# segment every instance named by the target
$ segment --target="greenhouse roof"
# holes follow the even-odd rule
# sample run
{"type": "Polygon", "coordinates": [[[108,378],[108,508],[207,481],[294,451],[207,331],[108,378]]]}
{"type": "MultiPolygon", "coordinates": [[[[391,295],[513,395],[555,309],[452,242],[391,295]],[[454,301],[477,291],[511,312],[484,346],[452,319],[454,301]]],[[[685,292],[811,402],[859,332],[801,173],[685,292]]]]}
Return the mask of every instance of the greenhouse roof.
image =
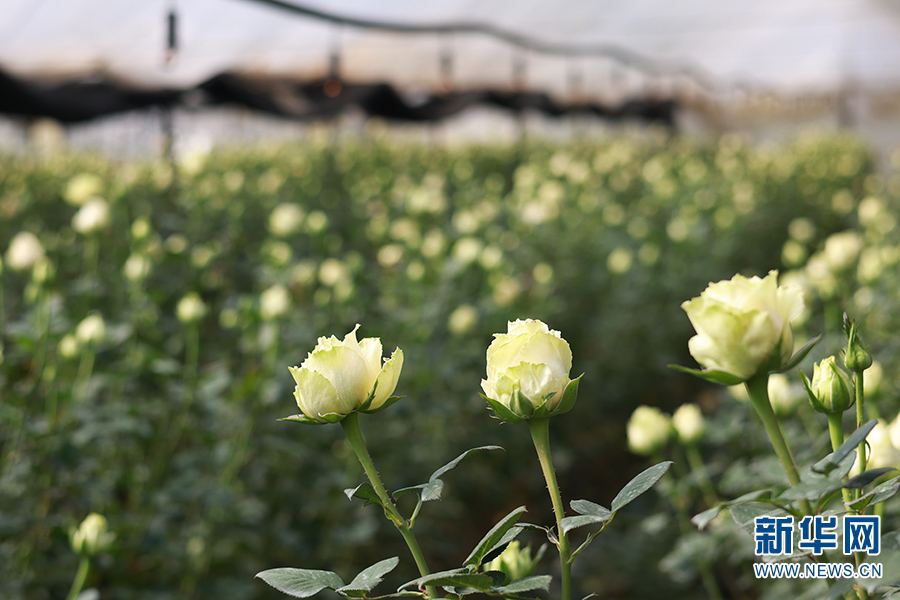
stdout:
{"type": "MultiPolygon", "coordinates": [[[[736,0],[731,2],[634,0],[560,1],[441,0],[432,2],[343,0],[317,2],[282,0],[151,0],[131,3],[118,0],[6,0],[0,19],[0,93],[8,98],[0,110],[16,113],[11,93],[31,85],[17,103],[32,103],[35,92],[60,91],[47,82],[85,85],[98,95],[108,86],[128,93],[128,98],[105,99],[111,112],[141,105],[185,100],[181,93],[199,88],[216,98],[213,88],[231,85],[229,93],[248,105],[267,103],[271,113],[308,114],[311,96],[283,86],[340,80],[343,86],[370,86],[402,96],[404,114],[449,91],[494,95],[492,101],[516,104],[496,94],[528,92],[547,95],[530,103],[584,103],[599,111],[598,100],[617,103],[652,93],[658,98],[674,96],[673,90],[687,89],[720,95],[743,89],[792,96],[835,93],[847,88],[894,92],[900,89],[900,4],[892,0],[736,0]]],[[[456,94],[456,103],[472,100],[456,94]]]]}

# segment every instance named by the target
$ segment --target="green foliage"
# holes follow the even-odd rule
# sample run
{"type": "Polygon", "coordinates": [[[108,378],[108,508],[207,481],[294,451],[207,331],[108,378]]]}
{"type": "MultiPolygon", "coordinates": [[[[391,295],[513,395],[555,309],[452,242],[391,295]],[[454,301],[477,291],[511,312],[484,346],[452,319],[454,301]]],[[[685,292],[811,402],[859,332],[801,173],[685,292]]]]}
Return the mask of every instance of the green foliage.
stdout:
{"type": "Polygon", "coordinates": [[[585,525],[597,523],[605,523],[611,520],[618,511],[655,485],[671,465],[671,460],[650,467],[636,476],[616,495],[611,504],[611,508],[607,509],[600,505],[586,500],[575,500],[570,503],[572,509],[580,515],[572,517],[567,517],[562,520],[562,529],[567,533],[574,529],[585,525]]]}
{"type": "Polygon", "coordinates": [[[653,466],[647,469],[636,476],[620,491],[612,501],[611,506],[611,512],[614,514],[622,508],[633,501],[634,499],[648,490],[664,475],[672,463],[668,461],[653,466]]]}
{"type": "Polygon", "coordinates": [[[304,598],[312,596],[325,589],[331,589],[346,597],[353,597],[364,596],[383,580],[384,575],[390,572],[398,565],[399,560],[396,556],[379,562],[367,568],[358,574],[350,583],[345,585],[342,579],[334,572],[287,568],[272,569],[256,574],[259,578],[278,590],[293,597],[304,598]]]}
{"type": "MultiPolygon", "coordinates": [[[[0,516],[0,597],[40,599],[64,596],[78,559],[69,551],[66,531],[93,510],[105,514],[116,537],[114,548],[96,561],[87,584],[111,598],[261,598],[272,592],[252,576],[274,564],[301,564],[349,572],[405,550],[373,509],[348,502],[340,490],[370,500],[352,456],[337,427],[305,428],[276,420],[294,407],[289,366],[299,365],[318,336],[351,330],[355,324],[406,355],[398,392],[406,397],[366,422],[370,448],[394,489],[414,487],[443,462],[474,445],[502,444],[509,452],[470,458],[451,496],[417,525],[423,539],[448,540],[426,549],[438,569],[460,564],[460,554],[514,506],[546,504],[540,472],[521,468],[533,451],[518,432],[489,418],[478,392],[490,335],[518,317],[540,318],[562,333],[572,346],[575,373],[584,373],[573,410],[553,422],[554,444],[579,467],[559,467],[560,484],[568,497],[591,497],[606,504],[642,465],[625,451],[624,421],[638,403],[674,405],[711,392],[664,365],[689,363],[686,343],[691,328],[678,305],[716,279],[793,268],[815,295],[809,329],[827,331],[847,310],[858,319],[870,351],[889,370],[899,362],[900,316],[895,307],[900,271],[892,268],[894,199],[873,171],[872,157],[857,141],[841,137],[801,141],[775,149],[756,149],[728,136],[711,146],[649,137],[560,145],[531,143],[512,147],[426,148],[380,140],[229,151],[185,158],[177,171],[165,164],[125,164],[90,156],[0,158],[0,250],[5,260],[0,289],[0,516]],[[111,224],[98,236],[74,232],[71,184],[84,173],[99,176],[98,194],[111,203],[111,224]],[[5,251],[19,231],[32,231],[43,244],[51,268],[42,274],[10,269],[5,251]],[[828,238],[847,229],[864,241],[854,260],[824,273],[816,264],[828,238]],[[89,314],[102,314],[107,333],[101,342],[69,352],[66,339],[89,314]],[[178,320],[177,303],[193,291],[203,300],[207,314],[192,324],[178,320]],[[263,308],[262,294],[275,285],[289,290],[290,308],[276,317],[263,308]]],[[[751,430],[746,407],[716,396],[715,436],[702,448],[724,499],[748,492],[745,481],[768,482],[766,439],[751,430]]],[[[629,555],[636,565],[675,545],[674,520],[641,523],[654,504],[647,493],[617,516],[619,549],[595,543],[605,562],[584,555],[579,562],[614,566],[629,555]]],[[[740,538],[717,534],[698,551],[740,557],[740,538]]],[[[798,462],[822,456],[826,443],[795,423],[787,433],[810,442],[798,462]]],[[[673,571],[639,573],[645,594],[670,588],[673,571]]],[[[883,417],[896,415],[892,379],[880,389],[883,417]]],[[[754,587],[740,567],[725,565],[738,590],[754,587]]],[[[610,591],[602,580],[585,582],[584,593],[610,591]]],[[[393,587],[416,575],[400,564],[393,587]]]]}
{"type": "Polygon", "coordinates": [[[464,566],[478,567],[484,562],[489,561],[521,532],[515,525],[518,520],[527,509],[523,506],[515,509],[498,522],[482,539],[463,562],[464,566]]]}
{"type": "Polygon", "coordinates": [[[444,484],[441,476],[453,469],[464,459],[468,456],[483,450],[503,450],[498,446],[482,446],[484,447],[473,448],[466,451],[456,458],[434,472],[429,478],[427,483],[409,487],[398,490],[392,494],[396,498],[408,492],[416,492],[422,502],[441,499],[444,484]]]}

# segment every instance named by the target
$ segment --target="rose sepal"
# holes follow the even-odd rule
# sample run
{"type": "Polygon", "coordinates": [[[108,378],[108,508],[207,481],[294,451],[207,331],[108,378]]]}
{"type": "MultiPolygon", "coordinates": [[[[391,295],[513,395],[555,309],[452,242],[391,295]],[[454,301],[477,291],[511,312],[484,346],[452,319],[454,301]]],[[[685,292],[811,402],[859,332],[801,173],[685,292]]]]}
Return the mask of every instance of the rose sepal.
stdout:
{"type": "Polygon", "coordinates": [[[314,419],[307,416],[303,413],[277,419],[279,421],[292,421],[305,424],[318,425],[327,424],[328,421],[314,419]]]}
{"type": "Polygon", "coordinates": [[[819,412],[828,412],[823,410],[820,410],[821,404],[819,400],[815,395],[811,388],[811,382],[802,370],[800,372],[803,386],[807,394],[809,401],[813,408],[819,412]]]}
{"type": "Polygon", "coordinates": [[[355,411],[362,412],[367,412],[375,397],[376,392],[378,385],[377,378],[366,399],[363,402],[355,411]]]}
{"type": "Polygon", "coordinates": [[[514,423],[520,423],[524,421],[524,419],[514,413],[502,403],[498,401],[481,394],[479,395],[488,402],[496,417],[503,422],[514,423]]]}
{"type": "Polygon", "coordinates": [[[372,409],[370,408],[361,408],[356,412],[362,412],[368,414],[374,414],[380,412],[384,410],[396,402],[406,397],[404,396],[391,396],[383,402],[380,407],[372,409]]]}
{"type": "Polygon", "coordinates": [[[555,410],[552,411],[548,414],[553,415],[564,414],[572,409],[576,400],[579,383],[584,374],[582,374],[568,383],[563,392],[563,395],[555,410]]]}
{"type": "Polygon", "coordinates": [[[328,413],[324,414],[320,414],[319,417],[323,419],[329,423],[336,423],[341,421],[348,416],[347,414],[333,413],[328,413]]]}
{"type": "Polygon", "coordinates": [[[549,394],[543,398],[540,404],[530,416],[529,418],[533,418],[535,419],[542,418],[546,418],[556,413],[548,408],[548,401],[556,394],[549,394]]]}
{"type": "Polygon", "coordinates": [[[797,366],[821,340],[824,334],[820,334],[809,341],[796,351],[787,363],[772,372],[786,372],[791,370],[797,366]]]}
{"type": "Polygon", "coordinates": [[[736,375],[719,370],[703,369],[704,370],[694,369],[669,363],[668,367],[674,370],[692,375],[713,383],[717,383],[730,386],[739,384],[745,381],[745,380],[736,375]]]}
{"type": "MultiPolygon", "coordinates": [[[[515,389],[511,394],[509,407],[512,412],[527,420],[533,417],[537,408],[534,403],[517,389],[515,389]]],[[[542,405],[545,404],[547,399],[553,395],[548,393],[548,398],[544,398],[542,405]]]]}

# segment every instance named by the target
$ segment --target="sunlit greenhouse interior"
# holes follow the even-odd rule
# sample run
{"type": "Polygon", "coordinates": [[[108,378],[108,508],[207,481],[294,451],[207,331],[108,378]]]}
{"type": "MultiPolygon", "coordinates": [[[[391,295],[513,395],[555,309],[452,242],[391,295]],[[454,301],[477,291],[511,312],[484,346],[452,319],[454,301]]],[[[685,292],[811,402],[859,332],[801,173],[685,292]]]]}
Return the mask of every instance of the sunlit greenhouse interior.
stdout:
{"type": "Polygon", "coordinates": [[[826,600],[900,597],[900,62],[900,4],[886,0],[686,2],[317,0],[6,0],[0,14],[0,598],[15,600],[261,600],[283,598],[543,599],[826,600]]]}

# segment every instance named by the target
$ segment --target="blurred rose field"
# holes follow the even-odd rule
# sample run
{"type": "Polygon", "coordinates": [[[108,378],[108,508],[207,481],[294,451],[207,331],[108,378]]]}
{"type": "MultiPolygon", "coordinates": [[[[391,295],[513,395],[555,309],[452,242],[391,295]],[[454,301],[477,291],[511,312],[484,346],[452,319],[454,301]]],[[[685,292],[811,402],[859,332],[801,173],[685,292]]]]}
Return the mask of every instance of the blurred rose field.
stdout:
{"type": "MultiPolygon", "coordinates": [[[[105,598],[280,598],[253,575],[280,564],[355,570],[404,549],[375,510],[348,501],[342,492],[362,477],[340,432],[276,421],[297,410],[289,367],[300,365],[319,337],[361,328],[403,354],[403,372],[395,391],[406,398],[378,415],[379,425],[366,428],[370,448],[398,487],[412,485],[470,446],[502,445],[507,451],[487,454],[447,478],[445,497],[421,523],[431,564],[449,569],[495,519],[519,505],[549,507],[540,471],[518,468],[534,452],[526,439],[491,421],[480,393],[490,335],[518,318],[540,319],[561,332],[572,347],[573,376],[585,373],[574,409],[551,422],[560,484],[568,497],[590,497],[607,502],[652,453],[629,451],[625,423],[640,404],[673,414],[684,403],[697,404],[707,425],[691,451],[665,442],[646,446],[686,469],[671,483],[684,505],[672,508],[666,494],[648,493],[616,519],[617,527],[586,552],[576,592],[609,598],[708,597],[708,571],[725,598],[796,598],[798,582],[754,580],[752,538],[728,521],[702,531],[681,529],[679,520],[783,475],[740,394],[666,368],[670,364],[693,365],[686,343],[693,330],[680,306],[713,281],[780,270],[782,281],[803,287],[806,307],[794,332],[799,341],[839,329],[844,311],[857,320],[877,362],[868,381],[869,410],[884,422],[878,448],[885,466],[900,467],[900,310],[900,174],[878,168],[866,146],[847,136],[810,137],[772,147],[752,146],[731,135],[710,144],[650,134],[566,143],[526,141],[511,145],[424,146],[377,136],[352,140],[313,137],[302,144],[225,149],[184,157],[178,162],[124,162],[93,155],[0,156],[0,597],[37,599],[64,598],[79,562],[68,535],[89,513],[103,514],[114,537],[96,557],[85,587],[105,598]]],[[[783,381],[773,399],[800,461],[821,455],[830,444],[825,420],[809,409],[799,379],[783,381]]],[[[802,367],[841,347],[839,335],[829,333],[802,367]]],[[[896,531],[898,500],[894,496],[883,513],[896,531]]],[[[399,569],[398,583],[414,576],[399,569]]]]}

